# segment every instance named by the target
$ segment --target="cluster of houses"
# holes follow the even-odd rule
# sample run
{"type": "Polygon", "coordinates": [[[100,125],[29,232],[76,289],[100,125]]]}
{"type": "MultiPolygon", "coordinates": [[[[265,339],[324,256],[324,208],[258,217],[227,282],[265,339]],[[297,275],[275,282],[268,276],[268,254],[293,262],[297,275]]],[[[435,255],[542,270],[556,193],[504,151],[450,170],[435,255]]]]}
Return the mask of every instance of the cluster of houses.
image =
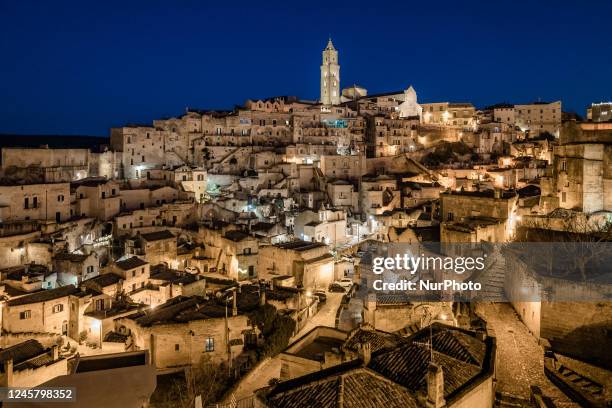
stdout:
{"type": "MultiPolygon", "coordinates": [[[[177,371],[199,362],[204,354],[217,364],[233,363],[249,345],[256,345],[259,332],[248,315],[268,303],[296,320],[296,334],[321,307],[322,299],[312,295],[347,277],[359,284],[360,248],[364,243],[450,243],[509,242],[522,224],[547,221],[548,228],[562,230],[568,217],[583,217],[592,223],[612,215],[612,123],[564,119],[560,102],[517,105],[499,104],[480,110],[468,103],[417,103],[415,89],[372,95],[358,85],[340,91],[337,52],[330,40],[323,57],[321,102],[288,97],[252,100],[231,111],[188,110],[180,116],[112,129],[110,136],[96,151],[86,148],[2,148],[0,183],[0,281],[2,386],[34,386],[68,376],[78,376],[79,368],[66,363],[73,355],[112,356],[107,369],[151,367],[158,373],[177,371]]],[[[410,317],[384,320],[394,310],[412,310],[415,306],[393,297],[367,299],[363,313],[368,325],[348,334],[336,328],[318,328],[282,354],[285,382],[258,395],[260,403],[270,406],[299,406],[308,397],[383,404],[391,398],[407,406],[491,406],[495,344],[485,335],[437,324],[428,350],[422,331],[407,338],[394,333],[413,322],[410,317]]],[[[458,322],[453,304],[439,304],[436,314],[458,322]]]]}

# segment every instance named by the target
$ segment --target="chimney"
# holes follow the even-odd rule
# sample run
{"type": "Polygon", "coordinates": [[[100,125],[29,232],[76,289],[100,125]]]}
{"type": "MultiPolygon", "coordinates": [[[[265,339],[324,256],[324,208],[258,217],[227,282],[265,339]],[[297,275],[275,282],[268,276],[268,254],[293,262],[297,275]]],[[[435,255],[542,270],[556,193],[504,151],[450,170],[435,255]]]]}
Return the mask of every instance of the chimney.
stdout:
{"type": "Polygon", "coordinates": [[[266,290],[265,286],[261,285],[259,287],[260,294],[259,303],[260,306],[264,306],[266,303],[266,290]]]}
{"type": "Polygon", "coordinates": [[[150,334],[149,358],[149,364],[153,366],[155,366],[156,362],[155,355],[156,357],[156,353],[157,343],[156,338],[154,334],[150,334]]]}
{"type": "Polygon", "coordinates": [[[235,290],[232,296],[232,316],[237,316],[238,313],[237,308],[237,295],[238,295],[236,291],[235,290]]]}
{"type": "Polygon", "coordinates": [[[360,343],[358,346],[358,355],[360,359],[361,359],[364,365],[368,365],[371,359],[371,345],[368,341],[364,343],[360,343]]]}
{"type": "Polygon", "coordinates": [[[375,327],[375,314],[377,304],[376,297],[376,293],[369,293],[366,300],[363,315],[364,319],[364,323],[367,323],[375,327]]]}
{"type": "Polygon", "coordinates": [[[12,358],[5,361],[4,364],[5,381],[2,385],[6,387],[11,387],[13,384],[13,360],[12,358]]]}
{"type": "Polygon", "coordinates": [[[444,384],[443,371],[435,362],[430,362],[426,375],[427,391],[427,399],[425,403],[427,408],[443,408],[446,404],[444,397],[444,384]]]}

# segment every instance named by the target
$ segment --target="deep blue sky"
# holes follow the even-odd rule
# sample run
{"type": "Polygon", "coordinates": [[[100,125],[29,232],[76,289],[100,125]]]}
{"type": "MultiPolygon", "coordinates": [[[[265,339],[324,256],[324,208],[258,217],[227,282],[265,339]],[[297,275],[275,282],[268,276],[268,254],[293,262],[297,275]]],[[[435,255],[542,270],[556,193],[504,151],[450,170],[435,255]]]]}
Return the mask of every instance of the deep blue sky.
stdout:
{"type": "Polygon", "coordinates": [[[372,93],[402,89],[413,83],[420,101],[468,101],[480,106],[504,101],[513,102],[562,99],[565,110],[573,110],[582,115],[589,102],[612,99],[612,1],[467,1],[330,1],[171,1],[54,1],[0,0],[0,133],[30,133],[107,135],[110,127],[128,123],[149,123],[152,119],[180,114],[186,108],[229,108],[250,98],[290,94],[312,99],[318,98],[320,56],[330,33],[340,53],[342,87],[358,82],[372,93]]]}

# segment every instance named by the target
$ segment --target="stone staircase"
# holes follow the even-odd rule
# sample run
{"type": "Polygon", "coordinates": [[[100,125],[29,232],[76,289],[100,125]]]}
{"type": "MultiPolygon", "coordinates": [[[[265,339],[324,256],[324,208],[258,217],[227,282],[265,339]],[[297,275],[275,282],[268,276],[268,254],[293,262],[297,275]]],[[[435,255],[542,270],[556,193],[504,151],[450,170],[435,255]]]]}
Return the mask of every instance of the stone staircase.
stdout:
{"type": "Polygon", "coordinates": [[[603,385],[598,383],[583,375],[560,363],[553,357],[545,356],[545,373],[549,380],[574,401],[584,406],[599,407],[606,408],[607,404],[603,385]]]}
{"type": "Polygon", "coordinates": [[[495,397],[494,407],[499,408],[532,408],[537,406],[530,401],[530,400],[514,396],[506,393],[500,392],[496,392],[495,397]]]}
{"type": "Polygon", "coordinates": [[[505,259],[501,256],[497,256],[495,260],[487,270],[478,278],[474,281],[481,284],[482,288],[478,293],[474,300],[497,302],[507,302],[508,300],[504,292],[505,268],[505,259]]]}

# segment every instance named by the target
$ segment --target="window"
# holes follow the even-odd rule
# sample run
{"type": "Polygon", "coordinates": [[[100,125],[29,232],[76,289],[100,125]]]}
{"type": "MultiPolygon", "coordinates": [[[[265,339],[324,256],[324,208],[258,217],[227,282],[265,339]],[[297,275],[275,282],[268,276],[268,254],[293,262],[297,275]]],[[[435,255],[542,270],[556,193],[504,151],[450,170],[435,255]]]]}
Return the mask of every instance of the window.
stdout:
{"type": "Polygon", "coordinates": [[[29,207],[29,199],[30,198],[26,197],[24,199],[24,209],[28,209],[29,207]]]}
{"type": "Polygon", "coordinates": [[[87,274],[90,274],[94,272],[94,267],[93,265],[89,265],[88,267],[87,265],[87,274]]]}
{"type": "Polygon", "coordinates": [[[180,348],[179,344],[175,344],[175,351],[180,351],[180,348]]]}
{"type": "Polygon", "coordinates": [[[205,340],[205,351],[208,352],[213,352],[214,350],[214,338],[212,337],[207,337],[205,340]]]}
{"type": "Polygon", "coordinates": [[[63,304],[57,304],[52,307],[52,313],[58,313],[63,311],[63,304]]]}
{"type": "Polygon", "coordinates": [[[64,195],[58,195],[57,200],[59,202],[64,202],[64,195]]]}
{"type": "Polygon", "coordinates": [[[454,217],[454,214],[452,212],[448,212],[447,217],[447,221],[453,221],[454,217]]]}
{"type": "Polygon", "coordinates": [[[21,311],[19,316],[21,320],[28,319],[31,317],[31,312],[30,310],[21,311]]]}

